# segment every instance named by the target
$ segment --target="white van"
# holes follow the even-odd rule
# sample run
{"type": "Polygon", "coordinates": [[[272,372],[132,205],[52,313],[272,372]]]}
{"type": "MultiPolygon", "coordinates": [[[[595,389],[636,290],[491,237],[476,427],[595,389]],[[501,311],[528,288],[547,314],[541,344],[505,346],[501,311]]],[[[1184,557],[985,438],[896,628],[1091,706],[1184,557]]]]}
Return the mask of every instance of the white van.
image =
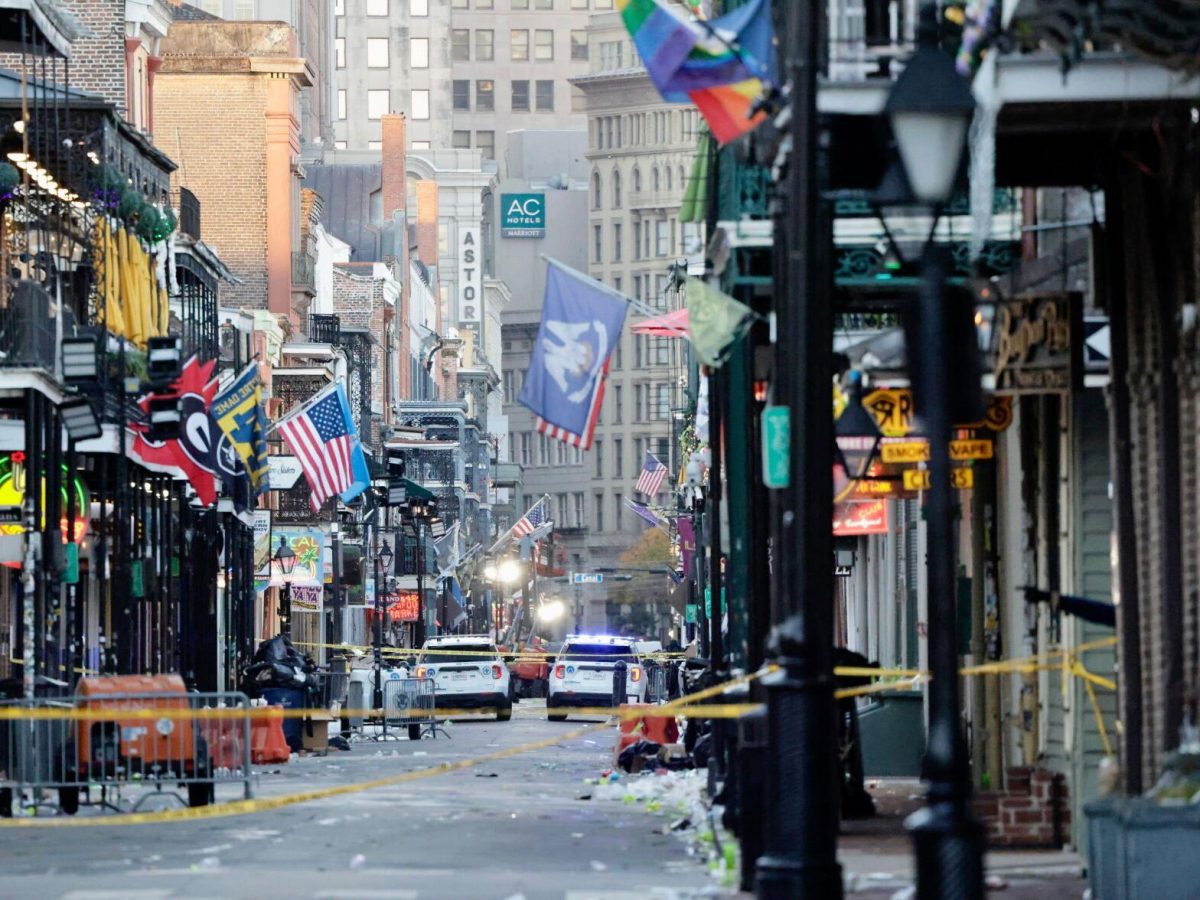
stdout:
{"type": "Polygon", "coordinates": [[[498,721],[509,721],[512,713],[509,670],[492,638],[486,635],[456,635],[432,638],[426,641],[415,670],[416,678],[431,678],[434,682],[436,707],[446,709],[464,709],[489,708],[495,709],[498,721]]]}

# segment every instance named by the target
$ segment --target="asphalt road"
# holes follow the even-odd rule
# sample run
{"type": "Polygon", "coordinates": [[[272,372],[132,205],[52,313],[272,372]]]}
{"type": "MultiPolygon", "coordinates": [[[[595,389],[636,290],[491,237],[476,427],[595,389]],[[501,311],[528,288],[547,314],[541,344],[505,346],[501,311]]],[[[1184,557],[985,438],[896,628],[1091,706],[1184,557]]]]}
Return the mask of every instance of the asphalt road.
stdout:
{"type": "MultiPolygon", "coordinates": [[[[392,786],[239,816],[146,825],[0,830],[0,898],[62,898],[68,900],[158,900],[162,898],[345,898],[349,900],[450,900],[679,900],[720,895],[702,863],[686,854],[681,840],[663,832],[671,814],[647,812],[642,806],[579,798],[591,791],[584,781],[608,767],[616,728],[607,726],[515,756],[392,786]]],[[[263,769],[256,793],[261,797],[363,781],[476,757],[575,731],[582,722],[548,723],[539,702],[523,701],[509,723],[477,720],[451,724],[449,738],[353,744],[354,750],[263,769]]]]}

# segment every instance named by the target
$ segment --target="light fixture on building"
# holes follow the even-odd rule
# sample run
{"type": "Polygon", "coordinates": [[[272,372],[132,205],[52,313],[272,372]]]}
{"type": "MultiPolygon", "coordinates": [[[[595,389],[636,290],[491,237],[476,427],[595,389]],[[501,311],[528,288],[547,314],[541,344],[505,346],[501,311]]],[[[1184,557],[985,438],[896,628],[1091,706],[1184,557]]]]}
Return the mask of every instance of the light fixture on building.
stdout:
{"type": "Polygon", "coordinates": [[[101,437],[102,429],[90,401],[84,397],[74,397],[61,404],[58,408],[60,417],[72,441],[80,441],[101,437]]]}
{"type": "Polygon", "coordinates": [[[64,381],[69,384],[95,383],[99,377],[99,353],[97,340],[94,336],[64,337],[61,347],[62,377],[64,381]]]}

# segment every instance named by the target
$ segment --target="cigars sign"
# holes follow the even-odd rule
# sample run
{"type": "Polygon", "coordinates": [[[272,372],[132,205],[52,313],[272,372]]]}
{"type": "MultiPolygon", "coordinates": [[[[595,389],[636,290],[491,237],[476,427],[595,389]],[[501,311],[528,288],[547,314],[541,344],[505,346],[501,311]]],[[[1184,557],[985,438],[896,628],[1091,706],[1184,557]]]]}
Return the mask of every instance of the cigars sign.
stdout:
{"type": "Polygon", "coordinates": [[[988,360],[996,392],[1010,395],[1056,393],[1068,392],[1082,386],[1081,297],[1077,292],[1041,295],[1024,295],[1000,301],[994,308],[988,360]]]}

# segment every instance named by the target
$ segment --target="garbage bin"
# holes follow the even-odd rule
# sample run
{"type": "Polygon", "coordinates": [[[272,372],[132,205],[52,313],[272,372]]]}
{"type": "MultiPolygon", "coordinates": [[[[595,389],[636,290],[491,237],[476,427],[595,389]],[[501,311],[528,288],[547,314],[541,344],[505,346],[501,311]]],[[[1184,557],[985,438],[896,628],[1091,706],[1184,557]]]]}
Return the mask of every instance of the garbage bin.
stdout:
{"type": "MultiPolygon", "coordinates": [[[[270,706],[279,706],[285,709],[305,709],[307,691],[284,687],[262,688],[262,696],[270,706]]],[[[283,719],[282,730],[289,748],[296,753],[302,749],[302,721],[298,716],[283,719]]]]}

